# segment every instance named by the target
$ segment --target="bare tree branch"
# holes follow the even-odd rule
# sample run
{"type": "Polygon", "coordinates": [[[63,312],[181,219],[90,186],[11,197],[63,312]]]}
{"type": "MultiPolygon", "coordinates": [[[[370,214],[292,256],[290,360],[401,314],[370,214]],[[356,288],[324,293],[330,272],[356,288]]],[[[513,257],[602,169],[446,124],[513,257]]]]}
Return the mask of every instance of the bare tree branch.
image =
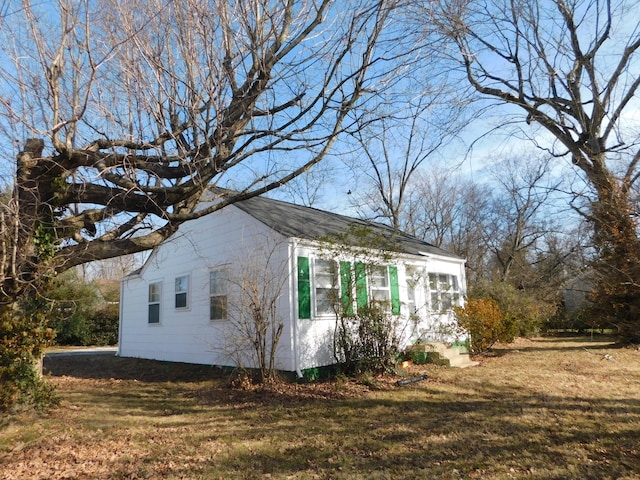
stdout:
{"type": "Polygon", "coordinates": [[[33,229],[45,224],[56,252],[50,260],[58,269],[87,261],[143,250],[158,244],[185,221],[210,213],[235,201],[271,191],[304,173],[324,158],[344,131],[352,125],[357,111],[390,69],[389,60],[381,57],[388,20],[395,7],[395,0],[351,1],[341,6],[330,0],[243,1],[231,3],[220,0],[138,0],[60,1],[56,20],[53,7],[23,0],[22,10],[3,23],[0,36],[7,62],[0,66],[0,130],[6,134],[20,130],[22,142],[31,137],[44,139],[43,149],[23,171],[20,208],[29,207],[33,229]],[[230,185],[239,192],[203,209],[197,209],[201,196],[210,184],[230,185]],[[12,99],[3,95],[11,90],[17,93],[12,99]]]}

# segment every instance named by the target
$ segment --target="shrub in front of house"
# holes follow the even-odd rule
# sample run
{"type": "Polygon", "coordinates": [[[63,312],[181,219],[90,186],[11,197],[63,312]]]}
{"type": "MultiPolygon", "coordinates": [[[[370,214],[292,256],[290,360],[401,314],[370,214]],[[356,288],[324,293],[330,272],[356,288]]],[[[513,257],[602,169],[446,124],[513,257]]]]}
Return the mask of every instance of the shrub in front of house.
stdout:
{"type": "Polygon", "coordinates": [[[350,316],[344,315],[338,319],[335,341],[335,354],[340,370],[347,375],[355,375],[367,373],[377,374],[392,371],[395,366],[397,356],[399,352],[399,345],[396,324],[383,305],[372,304],[365,308],[360,308],[358,314],[350,316]]]}

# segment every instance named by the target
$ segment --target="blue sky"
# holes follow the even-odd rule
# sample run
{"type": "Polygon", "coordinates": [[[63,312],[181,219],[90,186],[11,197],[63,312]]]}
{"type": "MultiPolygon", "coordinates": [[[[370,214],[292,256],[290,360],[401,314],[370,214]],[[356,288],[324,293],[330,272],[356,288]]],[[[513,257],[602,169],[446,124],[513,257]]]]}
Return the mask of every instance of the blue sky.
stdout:
{"type": "MultiPolygon", "coordinates": [[[[515,134],[510,130],[503,128],[488,134],[491,129],[501,124],[507,115],[514,113],[522,120],[523,114],[514,107],[501,106],[489,111],[482,117],[470,124],[462,134],[463,143],[452,143],[444,146],[432,160],[449,166],[458,165],[461,173],[475,180],[484,181],[488,178],[486,174],[486,166],[503,156],[535,151],[534,142],[522,134],[515,134]]],[[[322,200],[316,206],[333,210],[339,209],[347,213],[353,213],[349,206],[349,197],[346,192],[362,188],[363,184],[355,184],[350,175],[349,168],[344,165],[336,155],[342,151],[339,144],[334,152],[335,156],[328,158],[324,167],[329,168],[333,171],[330,182],[325,185],[322,200]]],[[[0,141],[0,175],[7,177],[12,175],[13,161],[19,149],[19,145],[6,137],[0,141]]],[[[640,130],[640,109],[636,100],[635,104],[630,106],[625,116],[626,129],[640,130]]],[[[525,132],[543,146],[551,147],[554,139],[531,126],[525,126],[525,132]]],[[[557,174],[566,174],[569,163],[564,159],[557,162],[557,174]]],[[[274,165],[280,161],[276,154],[263,156],[267,163],[274,165]]],[[[637,21],[629,21],[625,28],[630,29],[637,29],[637,21]]],[[[0,57],[0,68],[7,68],[7,59],[0,57]]],[[[7,85],[0,85],[0,95],[7,93],[7,85]]],[[[47,0],[43,0],[38,4],[46,6],[51,4],[47,0]]],[[[286,191],[275,195],[287,198],[286,191]]],[[[422,168],[428,168],[432,164],[428,160],[422,168]]],[[[4,11],[0,8],[0,13],[8,11],[7,3],[4,11]]],[[[4,4],[0,0],[0,7],[4,4]]]]}

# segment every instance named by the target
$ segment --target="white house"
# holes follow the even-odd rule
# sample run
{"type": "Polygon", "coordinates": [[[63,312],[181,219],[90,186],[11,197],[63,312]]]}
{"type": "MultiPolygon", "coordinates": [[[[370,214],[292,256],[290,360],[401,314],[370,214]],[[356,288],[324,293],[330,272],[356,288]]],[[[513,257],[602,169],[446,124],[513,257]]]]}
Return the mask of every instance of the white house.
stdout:
{"type": "Polygon", "coordinates": [[[403,344],[407,345],[419,339],[430,341],[451,341],[452,305],[461,303],[465,290],[464,260],[411,236],[395,232],[387,226],[262,197],[254,197],[231,205],[211,214],[183,224],[175,235],[154,250],[142,268],[126,276],[121,283],[119,356],[203,364],[253,367],[255,362],[242,331],[243,319],[250,315],[252,297],[273,300],[272,316],[282,327],[275,359],[276,369],[301,374],[304,370],[335,363],[333,340],[338,311],[355,315],[373,300],[384,306],[395,323],[403,344]]]}

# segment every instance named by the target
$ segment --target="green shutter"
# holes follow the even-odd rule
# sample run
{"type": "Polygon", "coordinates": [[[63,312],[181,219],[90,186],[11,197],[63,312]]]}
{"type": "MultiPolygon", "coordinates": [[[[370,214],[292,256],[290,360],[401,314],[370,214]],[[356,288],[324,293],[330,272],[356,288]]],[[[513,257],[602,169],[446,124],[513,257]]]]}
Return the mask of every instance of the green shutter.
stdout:
{"type": "Polygon", "coordinates": [[[311,290],[310,277],[309,258],[300,256],[297,260],[298,276],[298,317],[301,319],[311,319],[311,290]]]}
{"type": "Polygon", "coordinates": [[[399,290],[398,275],[397,266],[388,266],[390,281],[391,304],[392,308],[392,314],[396,315],[400,315],[400,307],[399,290]]]}
{"type": "Polygon", "coordinates": [[[353,316],[354,312],[353,310],[352,291],[352,287],[351,262],[341,261],[340,266],[341,300],[342,304],[343,314],[347,316],[353,316]]]}
{"type": "Polygon", "coordinates": [[[366,265],[360,262],[355,262],[356,292],[356,302],[358,309],[366,309],[367,305],[367,294],[366,271],[366,265]]]}

